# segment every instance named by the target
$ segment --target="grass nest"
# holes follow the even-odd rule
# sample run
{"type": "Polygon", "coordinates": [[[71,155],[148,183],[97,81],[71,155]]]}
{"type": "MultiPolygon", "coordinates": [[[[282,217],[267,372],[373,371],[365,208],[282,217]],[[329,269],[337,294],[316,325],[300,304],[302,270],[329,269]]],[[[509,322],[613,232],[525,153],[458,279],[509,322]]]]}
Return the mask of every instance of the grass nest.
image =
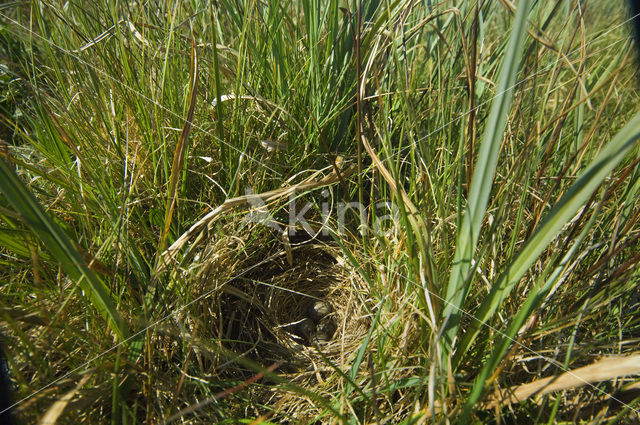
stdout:
{"type": "Polygon", "coordinates": [[[311,419],[323,409],[303,393],[310,392],[317,394],[339,393],[341,382],[331,364],[343,370],[344,363],[349,364],[370,329],[371,316],[367,309],[367,287],[357,273],[346,265],[339,248],[329,241],[298,234],[285,245],[281,236],[265,228],[234,229],[231,223],[194,256],[194,260],[186,272],[190,284],[185,286],[191,304],[176,317],[176,324],[193,349],[196,359],[188,375],[211,382],[227,383],[234,382],[240,386],[256,374],[255,363],[264,367],[277,365],[276,373],[287,382],[287,389],[275,390],[274,382],[264,379],[246,389],[258,415],[275,413],[295,421],[311,419]],[[304,391],[290,390],[294,386],[304,391]]]}

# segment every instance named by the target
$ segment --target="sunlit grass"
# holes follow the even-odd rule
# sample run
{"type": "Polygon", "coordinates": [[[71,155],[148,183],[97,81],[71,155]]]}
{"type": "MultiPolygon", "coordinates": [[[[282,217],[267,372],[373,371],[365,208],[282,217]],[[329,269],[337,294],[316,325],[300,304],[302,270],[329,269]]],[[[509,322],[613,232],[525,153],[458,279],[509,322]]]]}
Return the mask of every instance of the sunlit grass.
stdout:
{"type": "MultiPolygon", "coordinates": [[[[620,374],[517,402],[508,397],[520,385],[589,365],[605,355],[629,355],[638,351],[639,204],[637,61],[623,6],[596,1],[424,3],[407,1],[221,2],[88,3],[16,2],[0,7],[0,144],[1,148],[0,305],[16,399],[15,415],[30,424],[46,417],[60,423],[234,423],[422,423],[612,421],[637,420],[637,405],[620,374]],[[335,337],[321,344],[299,327],[309,299],[325,299],[332,304],[335,337]],[[305,215],[316,231],[324,223],[331,231],[316,238],[282,235],[285,224],[308,202],[314,205],[305,215]],[[245,221],[250,208],[265,205],[278,227],[245,221]],[[383,200],[394,204],[393,218],[376,230],[383,200]],[[364,205],[365,223],[354,210],[340,218],[341,205],[358,201],[364,205]],[[287,199],[295,185],[296,213],[287,199]],[[53,404],[68,393],[69,402],[53,404]]],[[[252,217],[267,217],[264,208],[250,212],[252,217]]]]}

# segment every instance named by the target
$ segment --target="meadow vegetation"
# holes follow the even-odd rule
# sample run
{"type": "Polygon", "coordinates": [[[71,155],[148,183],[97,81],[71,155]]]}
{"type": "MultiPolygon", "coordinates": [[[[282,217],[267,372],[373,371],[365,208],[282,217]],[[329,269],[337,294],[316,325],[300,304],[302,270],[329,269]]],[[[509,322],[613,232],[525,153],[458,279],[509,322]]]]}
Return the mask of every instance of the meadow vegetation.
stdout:
{"type": "Polygon", "coordinates": [[[403,0],[71,1],[6,1],[0,7],[0,324],[14,388],[14,416],[25,423],[256,423],[364,424],[369,423],[628,423],[640,420],[636,377],[640,372],[640,249],[638,60],[626,3],[594,0],[477,0],[464,2],[403,0]],[[331,328],[320,337],[303,328],[311,304],[325,301],[332,311],[309,326],[331,328]],[[304,217],[318,235],[307,236],[300,223],[289,223],[307,205],[304,217]],[[338,215],[339,205],[361,204],[364,219],[356,209],[338,215]]]}

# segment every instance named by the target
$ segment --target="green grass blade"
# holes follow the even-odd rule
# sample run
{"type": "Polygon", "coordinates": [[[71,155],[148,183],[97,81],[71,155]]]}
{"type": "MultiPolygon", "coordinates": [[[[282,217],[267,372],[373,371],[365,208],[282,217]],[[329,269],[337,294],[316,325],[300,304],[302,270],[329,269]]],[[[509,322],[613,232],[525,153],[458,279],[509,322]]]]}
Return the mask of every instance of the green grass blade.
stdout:
{"type": "MultiPolygon", "coordinates": [[[[485,362],[483,368],[476,378],[469,397],[466,402],[462,417],[468,418],[475,404],[480,398],[486,385],[487,380],[507,353],[509,349],[516,340],[518,332],[547,296],[552,288],[559,280],[566,271],[570,262],[578,252],[580,246],[596,223],[600,206],[598,206],[588,223],[575,240],[571,247],[558,264],[549,274],[543,272],[533,290],[529,291],[527,298],[497,343],[493,345],[491,356],[489,360],[485,362]]],[[[458,365],[454,363],[453,369],[458,365]]],[[[454,359],[459,360],[460,356],[454,359]]]]}
{"type": "Polygon", "coordinates": [[[498,84],[496,97],[494,98],[476,163],[466,209],[459,231],[454,260],[445,299],[447,304],[443,312],[444,324],[442,330],[445,344],[451,349],[460,318],[460,312],[469,289],[468,278],[480,231],[485,215],[496,169],[497,162],[509,111],[512,102],[513,92],[526,33],[529,1],[520,1],[518,7],[510,41],[506,49],[498,84]]]}
{"type": "Polygon", "coordinates": [[[489,293],[480,306],[475,316],[478,320],[471,323],[459,345],[457,356],[461,356],[470,346],[478,334],[483,323],[488,322],[496,310],[506,298],[512,289],[562,229],[588,200],[594,192],[611,172],[633,148],[640,137],[640,113],[637,113],[600,153],[557,203],[545,218],[534,235],[530,238],[514,260],[499,277],[489,293]]]}
{"type": "Polygon", "coordinates": [[[191,51],[191,72],[189,84],[188,106],[187,115],[174,153],[165,207],[165,219],[164,228],[159,243],[158,254],[164,251],[166,247],[166,240],[170,229],[174,211],[176,205],[178,192],[178,182],[182,174],[187,148],[190,133],[196,104],[198,88],[198,65],[197,54],[192,40],[191,51]]]}
{"type": "Polygon", "coordinates": [[[125,322],[119,313],[106,287],[96,274],[91,271],[68,237],[62,230],[46,213],[42,207],[16,175],[5,162],[0,160],[0,189],[14,208],[16,212],[20,213],[25,221],[33,231],[44,243],[51,253],[60,263],[65,272],[80,285],[80,286],[91,299],[93,304],[108,321],[113,330],[121,340],[126,339],[129,335],[129,330],[125,322]]]}

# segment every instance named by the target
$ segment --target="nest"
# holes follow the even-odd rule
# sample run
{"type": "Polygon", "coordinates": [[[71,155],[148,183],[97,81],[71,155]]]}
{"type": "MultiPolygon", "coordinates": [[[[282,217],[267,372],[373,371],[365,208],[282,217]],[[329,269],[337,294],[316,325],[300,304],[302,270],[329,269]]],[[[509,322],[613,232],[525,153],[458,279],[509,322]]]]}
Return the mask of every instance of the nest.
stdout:
{"type": "MultiPolygon", "coordinates": [[[[305,237],[292,244],[288,255],[280,237],[267,229],[255,228],[250,232],[235,235],[229,232],[201,250],[188,272],[193,277],[189,296],[196,300],[203,292],[210,295],[193,303],[180,320],[180,325],[190,333],[190,339],[198,358],[199,367],[207,376],[224,380],[232,378],[245,381],[257,373],[250,363],[267,367],[278,364],[276,372],[297,386],[316,392],[338,390],[339,383],[331,364],[340,366],[351,361],[371,325],[370,315],[365,311],[366,301],[361,297],[367,289],[360,277],[346,266],[339,249],[332,244],[305,237]]],[[[271,386],[251,388],[259,404],[298,420],[320,413],[311,401],[297,393],[273,391],[271,386]]]]}

